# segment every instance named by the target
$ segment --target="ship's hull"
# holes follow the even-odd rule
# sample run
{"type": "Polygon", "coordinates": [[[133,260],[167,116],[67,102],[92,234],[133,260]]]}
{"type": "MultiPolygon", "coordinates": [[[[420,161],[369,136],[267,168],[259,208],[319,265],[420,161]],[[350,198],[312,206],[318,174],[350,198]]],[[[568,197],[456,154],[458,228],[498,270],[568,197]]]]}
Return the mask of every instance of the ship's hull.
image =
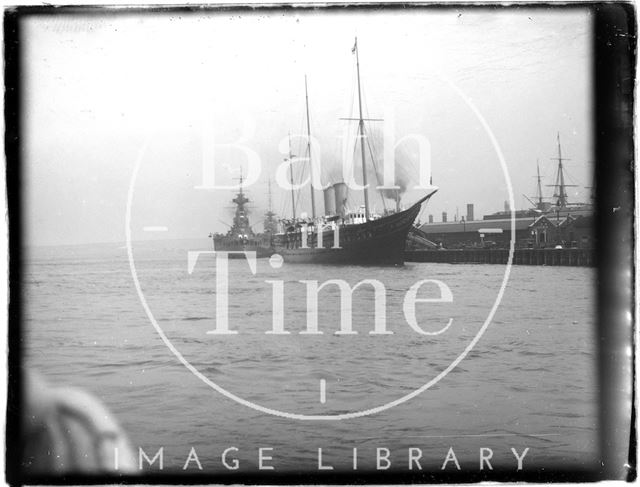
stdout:
{"type": "Polygon", "coordinates": [[[246,241],[239,239],[224,237],[214,239],[214,251],[220,251],[233,252],[228,255],[228,259],[244,259],[245,255],[239,252],[247,252],[251,251],[256,253],[256,258],[266,258],[271,256],[274,252],[273,247],[272,249],[268,240],[264,242],[246,241]]]}
{"type": "Polygon", "coordinates": [[[323,231],[322,246],[317,246],[317,237],[315,233],[309,234],[307,244],[303,248],[300,232],[294,233],[279,234],[274,237],[273,247],[275,252],[281,255],[285,262],[298,263],[350,265],[374,265],[395,266],[404,264],[404,251],[408,232],[420,211],[421,204],[431,196],[430,194],[419,201],[407,210],[360,224],[342,225],[339,230],[339,248],[334,248],[334,232],[330,230],[323,231]]]}
{"type": "Polygon", "coordinates": [[[383,238],[375,238],[368,241],[359,242],[352,244],[344,244],[343,248],[304,248],[290,249],[274,246],[275,252],[283,256],[283,261],[291,263],[326,264],[343,265],[378,265],[385,266],[402,265],[404,261],[404,244],[408,230],[388,235],[383,238]]]}

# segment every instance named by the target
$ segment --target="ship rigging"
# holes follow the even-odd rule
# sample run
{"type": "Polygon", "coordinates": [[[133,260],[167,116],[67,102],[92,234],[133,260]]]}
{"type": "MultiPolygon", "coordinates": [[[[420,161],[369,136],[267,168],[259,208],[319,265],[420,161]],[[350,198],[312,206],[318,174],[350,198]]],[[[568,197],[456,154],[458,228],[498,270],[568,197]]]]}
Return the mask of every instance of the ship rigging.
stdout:
{"type": "MultiPolygon", "coordinates": [[[[296,200],[293,182],[293,166],[294,158],[289,135],[289,154],[292,212],[292,220],[284,221],[282,231],[273,236],[273,250],[282,255],[285,261],[303,263],[361,264],[374,265],[401,265],[404,261],[404,250],[407,236],[424,203],[438,190],[431,186],[428,193],[407,209],[400,212],[398,191],[395,192],[396,212],[385,211],[383,215],[376,215],[371,212],[367,180],[367,174],[365,121],[375,121],[363,118],[363,110],[359,52],[357,38],[352,51],[356,58],[358,101],[358,119],[351,119],[358,122],[357,136],[360,140],[362,171],[362,188],[365,206],[355,211],[346,211],[347,187],[346,182],[338,182],[324,189],[325,215],[318,218],[316,211],[313,184],[311,184],[311,218],[303,218],[303,213],[298,217],[296,210],[296,200]]],[[[305,97],[307,132],[307,145],[310,179],[314,181],[313,165],[311,161],[311,128],[309,112],[309,98],[307,80],[305,75],[305,97]]],[[[371,165],[375,166],[373,151],[368,143],[371,156],[371,165]]]]}

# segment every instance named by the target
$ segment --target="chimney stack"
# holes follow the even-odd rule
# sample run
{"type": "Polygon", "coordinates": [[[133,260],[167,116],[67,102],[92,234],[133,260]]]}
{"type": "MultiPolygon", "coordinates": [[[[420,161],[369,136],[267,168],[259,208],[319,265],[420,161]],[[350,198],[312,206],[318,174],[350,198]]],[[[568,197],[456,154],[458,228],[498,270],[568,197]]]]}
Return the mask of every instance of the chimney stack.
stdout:
{"type": "Polygon", "coordinates": [[[323,194],[324,198],[325,216],[332,216],[336,214],[336,209],[335,202],[336,204],[335,193],[335,188],[332,186],[330,186],[325,189],[323,194]]]}
{"type": "Polygon", "coordinates": [[[474,219],[474,205],[472,204],[467,204],[467,210],[466,221],[473,221],[474,219]]]}
{"type": "Polygon", "coordinates": [[[346,215],[347,189],[348,190],[346,183],[342,182],[333,185],[334,190],[335,202],[335,213],[340,216],[344,218],[346,215]]]}
{"type": "Polygon", "coordinates": [[[442,212],[442,222],[445,223],[447,222],[447,212],[442,212]]]}

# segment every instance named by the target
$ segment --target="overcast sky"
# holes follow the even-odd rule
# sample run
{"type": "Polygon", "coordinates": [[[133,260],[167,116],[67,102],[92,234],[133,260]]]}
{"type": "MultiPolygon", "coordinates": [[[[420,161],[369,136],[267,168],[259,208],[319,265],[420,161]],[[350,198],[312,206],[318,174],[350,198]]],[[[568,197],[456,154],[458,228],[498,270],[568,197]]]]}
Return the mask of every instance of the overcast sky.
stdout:
{"type": "MultiPolygon", "coordinates": [[[[288,134],[305,132],[304,74],[308,77],[311,129],[319,143],[323,182],[336,182],[335,166],[340,163],[340,136],[348,125],[338,118],[355,116],[353,39],[357,34],[367,116],[384,119],[398,139],[410,134],[423,136],[430,141],[433,181],[440,189],[420,216],[465,213],[466,203],[474,203],[476,217],[502,209],[507,196],[505,179],[489,137],[464,99],[469,98],[485,118],[502,149],[512,178],[517,208],[530,207],[522,195],[535,196],[537,159],[546,185],[555,182],[556,132],[560,132],[570,183],[569,202],[588,201],[592,166],[591,23],[589,12],[576,9],[449,9],[382,12],[305,12],[91,15],[38,16],[27,20],[24,29],[25,224],[27,243],[38,245],[123,241],[127,191],[137,155],[147,139],[134,194],[132,214],[133,238],[150,238],[143,226],[167,226],[162,238],[205,237],[211,231],[223,231],[230,220],[232,191],[196,189],[203,181],[203,164],[215,164],[217,181],[228,185],[241,165],[247,169],[243,152],[223,145],[239,143],[259,154],[262,169],[256,183],[247,188],[254,209],[250,219],[258,231],[267,203],[267,183],[285,156],[278,151],[288,134]]],[[[416,144],[407,143],[397,155],[414,179],[416,144]]],[[[273,186],[274,211],[287,216],[291,212],[286,191],[273,186]]],[[[416,189],[403,195],[404,205],[421,195],[416,189]]],[[[300,206],[308,208],[306,190],[300,206]]]]}

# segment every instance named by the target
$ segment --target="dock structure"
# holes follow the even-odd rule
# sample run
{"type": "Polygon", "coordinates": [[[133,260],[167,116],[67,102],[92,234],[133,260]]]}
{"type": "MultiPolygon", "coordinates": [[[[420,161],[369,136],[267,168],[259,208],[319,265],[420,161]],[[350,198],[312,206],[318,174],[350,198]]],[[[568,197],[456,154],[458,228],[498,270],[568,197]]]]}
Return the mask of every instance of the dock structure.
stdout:
{"type": "Polygon", "coordinates": [[[514,225],[516,246],[520,248],[547,248],[561,245],[565,248],[592,248],[594,244],[593,217],[587,210],[582,210],[582,215],[576,210],[572,212],[565,210],[561,214],[559,210],[556,214],[531,214],[527,216],[518,216],[512,221],[505,212],[496,215],[505,218],[495,218],[491,215],[487,215],[481,220],[468,221],[464,220],[423,224],[420,229],[425,238],[445,248],[454,249],[474,246],[486,248],[488,244],[504,248],[508,247],[511,237],[511,226],[514,225]]]}
{"type": "MultiPolygon", "coordinates": [[[[410,262],[489,264],[507,264],[509,253],[509,249],[440,249],[438,250],[414,250],[405,252],[405,261],[410,262]]],[[[590,249],[578,248],[564,248],[560,249],[550,248],[518,248],[514,250],[513,264],[518,265],[580,266],[590,267],[595,265],[594,251],[590,249]]]]}

